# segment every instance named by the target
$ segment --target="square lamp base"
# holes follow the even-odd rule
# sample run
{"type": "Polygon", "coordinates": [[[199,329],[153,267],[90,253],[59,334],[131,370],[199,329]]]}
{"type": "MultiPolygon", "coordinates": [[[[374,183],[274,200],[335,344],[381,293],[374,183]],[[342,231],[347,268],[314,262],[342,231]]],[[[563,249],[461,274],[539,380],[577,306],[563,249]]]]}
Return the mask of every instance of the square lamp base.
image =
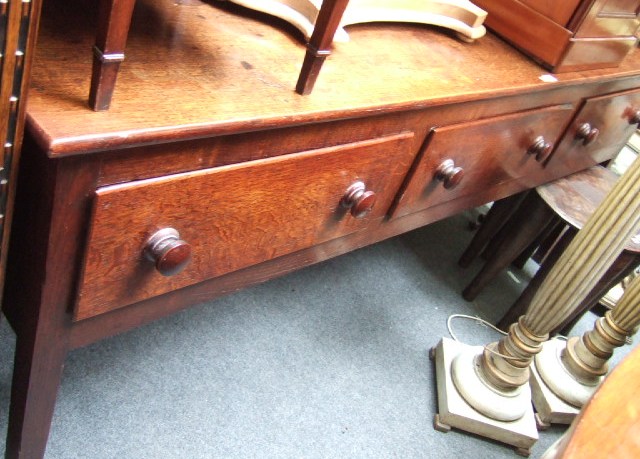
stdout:
{"type": "MultiPolygon", "coordinates": [[[[480,353],[482,348],[474,345],[474,347],[443,337],[436,347],[431,349],[430,356],[435,361],[438,397],[438,411],[434,419],[434,429],[445,432],[453,428],[462,430],[498,441],[515,447],[518,454],[525,456],[529,456],[531,448],[539,438],[532,406],[523,417],[515,421],[505,422],[492,419],[480,413],[470,406],[462,397],[456,388],[451,375],[451,366],[453,359],[464,349],[477,348],[480,353]]],[[[530,391],[529,387],[524,385],[523,390],[530,391]]]]}
{"type": "Polygon", "coordinates": [[[580,411],[573,406],[568,404],[560,398],[554,394],[541,377],[536,368],[534,363],[530,367],[531,375],[530,382],[533,404],[536,412],[535,416],[538,430],[544,430],[550,427],[551,424],[570,424],[580,411]]]}

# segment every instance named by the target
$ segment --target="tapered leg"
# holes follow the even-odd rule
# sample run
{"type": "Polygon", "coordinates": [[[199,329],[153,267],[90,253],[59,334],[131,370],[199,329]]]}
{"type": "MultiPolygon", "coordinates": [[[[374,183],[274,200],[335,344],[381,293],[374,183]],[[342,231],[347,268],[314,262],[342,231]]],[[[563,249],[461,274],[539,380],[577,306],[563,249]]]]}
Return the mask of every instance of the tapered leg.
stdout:
{"type": "Polygon", "coordinates": [[[136,0],[100,0],[98,23],[98,27],[94,49],[93,64],[89,103],[90,107],[95,111],[107,110],[110,105],[120,65],[124,58],[124,53],[133,10],[136,0]]]}
{"type": "Polygon", "coordinates": [[[468,267],[471,263],[480,253],[489,242],[498,232],[509,218],[515,211],[524,198],[527,193],[520,193],[494,202],[490,209],[466,250],[459,259],[458,264],[464,268],[468,267]]]}
{"type": "Polygon", "coordinates": [[[482,290],[498,273],[504,269],[526,248],[538,237],[548,224],[554,213],[536,193],[530,193],[517,211],[497,236],[501,241],[499,245],[470,284],[463,290],[463,297],[469,301],[473,301],[482,290]]]}
{"type": "Polygon", "coordinates": [[[560,218],[556,218],[554,223],[548,225],[538,238],[536,238],[513,262],[511,265],[519,269],[523,269],[526,263],[533,255],[541,245],[542,243],[546,243],[553,233],[554,235],[558,227],[562,228],[568,226],[560,218]]]}
{"type": "Polygon", "coordinates": [[[331,52],[331,46],[336,31],[339,25],[349,0],[324,0],[321,7],[315,24],[313,33],[308,43],[305,57],[296,87],[296,92],[302,95],[311,93],[325,59],[331,52]]]}
{"type": "Polygon", "coordinates": [[[43,331],[30,335],[17,337],[10,411],[10,419],[7,437],[6,459],[38,459],[44,456],[58,389],[60,382],[67,348],[59,341],[41,336],[43,331]]]}

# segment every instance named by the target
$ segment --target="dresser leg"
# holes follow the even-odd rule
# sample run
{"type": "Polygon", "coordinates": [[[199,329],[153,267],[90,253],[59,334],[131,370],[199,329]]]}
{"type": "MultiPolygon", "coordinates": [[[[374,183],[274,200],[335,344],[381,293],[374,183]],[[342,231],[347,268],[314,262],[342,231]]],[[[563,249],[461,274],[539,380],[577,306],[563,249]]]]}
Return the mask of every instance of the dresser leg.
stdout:
{"type": "Polygon", "coordinates": [[[5,459],[39,459],[44,456],[58,389],[60,382],[67,350],[65,344],[67,340],[65,336],[56,336],[49,330],[37,330],[33,333],[17,333],[16,349],[6,450],[5,459]]]}

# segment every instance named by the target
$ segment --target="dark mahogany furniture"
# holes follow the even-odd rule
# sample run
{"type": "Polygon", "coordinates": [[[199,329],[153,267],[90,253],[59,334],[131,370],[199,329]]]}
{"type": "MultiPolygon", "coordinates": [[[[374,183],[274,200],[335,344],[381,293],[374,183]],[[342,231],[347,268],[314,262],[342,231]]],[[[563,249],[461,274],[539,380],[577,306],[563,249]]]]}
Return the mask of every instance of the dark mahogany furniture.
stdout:
{"type": "Polygon", "coordinates": [[[128,47],[129,57],[120,68],[118,96],[107,113],[86,110],[85,91],[89,84],[91,62],[85,51],[96,35],[85,0],[46,1],[33,75],[9,263],[4,313],[18,335],[6,457],[38,458],[43,455],[66,354],[71,350],[149,322],[192,305],[399,234],[481,204],[506,197],[604,161],[616,154],[636,127],[632,115],[640,106],[640,55],[634,53],[617,69],[564,74],[557,83],[542,82],[543,69],[491,34],[469,46],[427,27],[374,25],[356,28],[351,46],[334,51],[340,58],[327,61],[312,94],[301,99],[290,87],[300,68],[293,56],[304,46],[270,25],[195,1],[138,0],[128,47]],[[596,139],[585,145],[581,126],[587,123],[600,131],[596,139]]]}
{"type": "Polygon", "coordinates": [[[636,0],[567,0],[559,1],[537,0],[475,0],[476,4],[488,12],[486,23],[488,27],[540,62],[554,72],[564,72],[617,66],[637,43],[636,34],[639,24],[640,3],[636,0]]]}
{"type": "Polygon", "coordinates": [[[41,4],[40,0],[9,0],[0,3],[0,68],[1,72],[0,83],[0,152],[0,291],[4,284],[7,253],[14,201],[16,178],[20,155],[24,125],[24,117],[26,105],[26,96],[41,4]]]}

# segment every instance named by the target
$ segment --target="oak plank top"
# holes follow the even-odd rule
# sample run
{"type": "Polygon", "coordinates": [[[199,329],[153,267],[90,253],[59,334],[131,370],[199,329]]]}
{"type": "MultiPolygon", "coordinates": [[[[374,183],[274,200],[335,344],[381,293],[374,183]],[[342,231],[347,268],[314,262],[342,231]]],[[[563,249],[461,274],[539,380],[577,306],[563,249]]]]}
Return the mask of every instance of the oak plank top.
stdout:
{"type": "Polygon", "coordinates": [[[636,51],[618,68],[555,75],[557,82],[540,81],[546,70],[490,33],[473,43],[463,43],[443,29],[420,25],[370,24],[349,26],[350,43],[336,43],[333,54],[327,59],[312,94],[303,97],[293,92],[306,48],[300,33],[285,23],[220,0],[138,0],[127,47],[110,110],[106,112],[92,112],[87,105],[97,2],[90,0],[50,0],[44,3],[41,28],[28,105],[28,126],[41,145],[54,157],[113,148],[247,131],[287,125],[353,117],[376,113],[512,94],[525,90],[538,91],[549,87],[638,75],[640,58],[636,51]]]}

